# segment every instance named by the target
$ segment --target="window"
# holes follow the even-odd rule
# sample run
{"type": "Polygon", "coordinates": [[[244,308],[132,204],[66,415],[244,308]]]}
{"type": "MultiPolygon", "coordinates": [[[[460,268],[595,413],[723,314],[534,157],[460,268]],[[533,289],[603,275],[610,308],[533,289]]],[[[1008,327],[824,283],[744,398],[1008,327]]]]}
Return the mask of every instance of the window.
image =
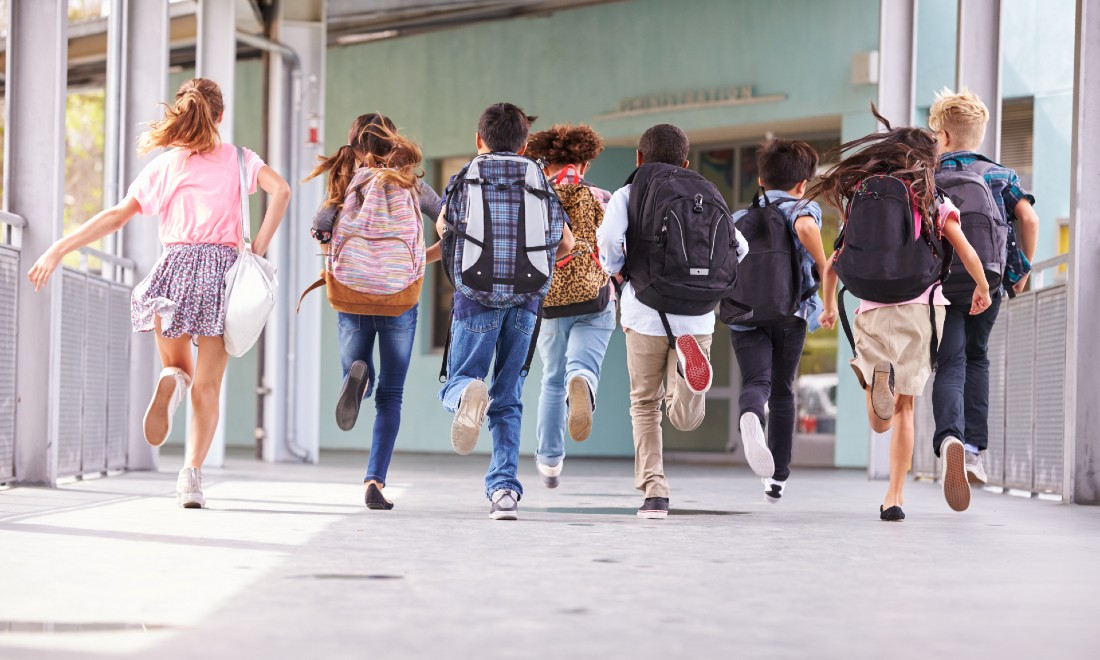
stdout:
{"type": "MultiPolygon", "coordinates": [[[[436,350],[442,350],[446,344],[449,331],[450,317],[453,301],[454,290],[442,267],[432,269],[431,308],[431,349],[436,350]]],[[[439,178],[436,188],[441,196],[450,180],[472,157],[453,157],[439,160],[438,164],[439,178]]],[[[430,226],[426,229],[431,235],[435,235],[435,228],[430,226]]]]}
{"type": "Polygon", "coordinates": [[[1007,99],[1002,102],[1001,126],[1001,164],[1016,171],[1024,188],[1030,190],[1032,186],[1033,163],[1034,109],[1034,97],[1007,99]]]}

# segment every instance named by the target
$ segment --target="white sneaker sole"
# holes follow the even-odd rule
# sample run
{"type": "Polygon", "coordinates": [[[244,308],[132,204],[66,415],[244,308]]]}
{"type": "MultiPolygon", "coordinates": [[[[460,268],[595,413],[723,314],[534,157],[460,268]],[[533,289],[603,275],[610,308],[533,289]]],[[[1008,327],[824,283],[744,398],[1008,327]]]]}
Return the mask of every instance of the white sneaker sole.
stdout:
{"type": "Polygon", "coordinates": [[[490,513],[490,519],[495,520],[518,520],[518,512],[512,511],[499,511],[490,513]]]}
{"type": "Polygon", "coordinates": [[[941,445],[942,465],[941,481],[945,499],[952,510],[960,512],[967,510],[970,504],[971,492],[965,468],[965,449],[961,441],[955,438],[949,438],[941,445]]]}
{"type": "Polygon", "coordinates": [[[666,511],[643,511],[639,510],[637,513],[637,517],[645,519],[666,519],[668,512],[666,511]]]}
{"type": "Polygon", "coordinates": [[[591,433],[593,418],[590,389],[586,380],[580,376],[574,376],[569,382],[567,390],[569,399],[568,426],[569,433],[573,440],[579,442],[585,441],[591,433]]]}
{"type": "Polygon", "coordinates": [[[463,393],[452,424],[451,437],[454,450],[461,455],[469,455],[476,446],[489,404],[488,389],[484,381],[480,380],[474,380],[469,383],[463,393]]]}
{"type": "Polygon", "coordinates": [[[755,414],[750,412],[742,415],[740,419],[740,428],[742,439],[742,444],[747,462],[754,473],[761,478],[771,478],[775,472],[774,458],[766,442],[762,428],[755,414]]]}
{"type": "Polygon", "coordinates": [[[143,429],[146,441],[150,446],[159,447],[164,444],[171,432],[172,426],[172,417],[169,413],[170,404],[176,392],[177,382],[175,375],[164,375],[159,379],[152,399],[143,420],[143,429]]]}

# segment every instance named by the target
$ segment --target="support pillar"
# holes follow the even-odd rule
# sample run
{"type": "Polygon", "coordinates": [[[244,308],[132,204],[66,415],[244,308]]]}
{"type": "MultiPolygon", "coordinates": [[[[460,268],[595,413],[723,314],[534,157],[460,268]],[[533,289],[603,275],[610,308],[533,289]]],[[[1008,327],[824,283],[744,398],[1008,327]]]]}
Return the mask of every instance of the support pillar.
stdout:
{"type": "Polygon", "coordinates": [[[1071,188],[1070,248],[1069,253],[1066,403],[1064,493],[1075,502],[1086,504],[1100,504],[1100,435],[1097,430],[1100,419],[1100,372],[1095,368],[1100,362],[1100,347],[1095,340],[1096,329],[1100,322],[1100,309],[1095,305],[1100,296],[1100,262],[1095,258],[1100,252],[1100,119],[1095,111],[1100,105],[1100,0],[1077,0],[1071,188]]]}
{"type": "Polygon", "coordinates": [[[281,284],[280,297],[264,335],[264,389],[271,391],[263,405],[264,431],[263,458],[268,461],[319,461],[320,363],[322,296],[310,296],[295,315],[297,294],[313,281],[322,266],[315,249],[298,238],[308,234],[308,223],[325,196],[323,178],[300,184],[324,149],[319,136],[323,135],[324,66],[326,49],[325,0],[304,0],[293,3],[282,3],[270,36],[280,49],[271,52],[268,151],[268,163],[288,180],[293,190],[289,211],[272,245],[269,257],[278,265],[281,284]]]}
{"type": "Polygon", "coordinates": [[[916,59],[918,0],[880,0],[880,38],[879,49],[878,108],[881,114],[895,126],[910,126],[914,124],[915,111],[916,59]]]}
{"type": "MultiPolygon", "coordinates": [[[[117,70],[122,80],[107,79],[108,94],[116,84],[121,88],[119,105],[118,198],[122,199],[129,184],[157,153],[140,157],[135,148],[146,124],[161,117],[160,103],[168,99],[169,33],[169,0],[148,0],[141,2],[123,2],[121,65],[117,70]]],[[[157,469],[159,451],[149,446],[144,439],[143,417],[152,395],[161,366],[154,339],[148,335],[135,335],[131,340],[130,357],[129,443],[127,463],[129,470],[157,469]]],[[[121,231],[122,255],[135,262],[134,281],[138,282],[150,273],[161,253],[158,218],[136,217],[121,231]]]]}
{"type": "MultiPolygon", "coordinates": [[[[233,143],[233,111],[231,107],[235,99],[236,44],[236,0],[200,0],[198,11],[198,35],[196,47],[196,76],[214,80],[220,86],[226,108],[220,128],[221,139],[227,143],[233,143]]],[[[205,463],[208,467],[220,467],[224,465],[226,441],[227,393],[223,376],[219,408],[222,412],[205,463]]],[[[191,419],[192,407],[188,396],[188,427],[191,419]]]]}
{"type": "MultiPolygon", "coordinates": [[[[38,258],[63,234],[67,53],[67,0],[8,0],[7,9],[6,117],[5,148],[8,166],[4,171],[4,209],[24,217],[27,223],[20,231],[19,274],[26,274],[38,258]]],[[[15,429],[15,478],[21,483],[55,485],[57,477],[58,405],[61,366],[59,362],[62,280],[60,267],[43,290],[36,292],[26,277],[19,277],[18,294],[15,429]]]]}
{"type": "Polygon", "coordinates": [[[956,89],[968,88],[982,99],[989,111],[989,122],[983,143],[977,151],[994,160],[999,160],[1001,125],[1001,0],[958,0],[958,13],[956,72],[956,89]]]}

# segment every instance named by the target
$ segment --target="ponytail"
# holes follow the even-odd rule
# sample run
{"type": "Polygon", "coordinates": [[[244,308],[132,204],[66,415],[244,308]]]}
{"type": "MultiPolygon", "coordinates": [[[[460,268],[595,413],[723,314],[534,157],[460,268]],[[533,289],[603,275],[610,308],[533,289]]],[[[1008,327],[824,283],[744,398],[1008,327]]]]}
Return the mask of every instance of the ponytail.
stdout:
{"type": "Polygon", "coordinates": [[[170,106],[165,105],[165,115],[162,120],[151,122],[148,131],[142,135],[139,144],[139,153],[143,155],[158,148],[167,147],[179,147],[199,154],[211,151],[220,145],[219,120],[224,110],[223,98],[219,87],[214,81],[203,78],[196,78],[183,83],[176,92],[174,104],[170,106]]]}
{"type": "Polygon", "coordinates": [[[357,167],[355,150],[351,144],[344,144],[331,157],[319,156],[319,163],[306,178],[307,181],[328,172],[329,177],[324,205],[338,209],[342,206],[346,191],[357,167]]]}

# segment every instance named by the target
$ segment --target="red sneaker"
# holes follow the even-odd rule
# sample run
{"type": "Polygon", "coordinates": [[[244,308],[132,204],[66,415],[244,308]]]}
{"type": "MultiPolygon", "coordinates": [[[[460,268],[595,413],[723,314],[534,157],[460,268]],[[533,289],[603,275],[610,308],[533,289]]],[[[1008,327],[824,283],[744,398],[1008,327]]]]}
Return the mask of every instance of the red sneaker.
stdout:
{"type": "Polygon", "coordinates": [[[694,336],[689,334],[676,337],[676,348],[679,370],[684,377],[689,389],[696,394],[703,394],[711,388],[713,376],[711,365],[694,336]]]}

